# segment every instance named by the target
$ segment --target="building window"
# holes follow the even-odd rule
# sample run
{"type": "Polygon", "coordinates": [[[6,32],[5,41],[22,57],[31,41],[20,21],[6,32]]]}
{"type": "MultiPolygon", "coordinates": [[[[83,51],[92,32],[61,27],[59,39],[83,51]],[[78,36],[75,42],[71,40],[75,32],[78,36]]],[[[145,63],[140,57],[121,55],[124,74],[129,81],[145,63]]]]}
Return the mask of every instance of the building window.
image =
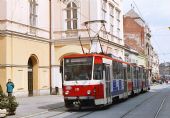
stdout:
{"type": "Polygon", "coordinates": [[[107,1],[106,0],[102,0],[102,19],[105,20],[106,18],[107,6],[107,1]]]}
{"type": "Polygon", "coordinates": [[[118,56],[119,50],[118,49],[114,49],[115,55],[118,56]]]}
{"type": "Polygon", "coordinates": [[[77,14],[77,6],[74,2],[70,2],[67,6],[67,20],[66,18],[67,24],[67,29],[70,30],[77,29],[77,19],[78,21],[77,14]]]}
{"type": "Polygon", "coordinates": [[[110,34],[112,34],[113,36],[114,26],[114,8],[111,4],[109,7],[110,7],[110,34]]]}
{"type": "Polygon", "coordinates": [[[110,7],[110,16],[114,16],[114,8],[111,4],[110,7]]]}
{"type": "Polygon", "coordinates": [[[102,0],[102,9],[106,11],[106,7],[107,1],[106,0],[102,0]]]}
{"type": "Polygon", "coordinates": [[[117,37],[120,37],[120,11],[118,10],[116,10],[116,27],[117,37]]]}
{"type": "Polygon", "coordinates": [[[113,31],[114,27],[111,23],[110,26],[110,34],[114,35],[113,34],[113,31]]]}
{"type": "Polygon", "coordinates": [[[37,5],[36,0],[30,0],[30,33],[35,34],[36,32],[36,28],[35,28],[37,24],[37,9],[38,3],[37,5]]]}

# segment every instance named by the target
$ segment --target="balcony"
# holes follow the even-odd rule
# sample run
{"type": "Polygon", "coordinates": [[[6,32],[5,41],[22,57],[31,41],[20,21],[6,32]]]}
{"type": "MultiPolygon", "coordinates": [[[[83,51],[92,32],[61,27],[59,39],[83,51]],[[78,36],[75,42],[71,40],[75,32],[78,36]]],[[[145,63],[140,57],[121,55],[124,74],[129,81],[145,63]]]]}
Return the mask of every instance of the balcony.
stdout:
{"type": "MultiPolygon", "coordinates": [[[[96,40],[98,39],[96,33],[95,33],[92,31],[88,33],[87,29],[77,29],[79,30],[74,30],[58,31],[54,31],[53,37],[54,37],[55,46],[59,46],[60,48],[60,46],[69,45],[80,45],[79,36],[81,37],[81,42],[85,47],[85,44],[88,48],[91,44],[91,40],[97,41],[96,40]],[[89,36],[90,33],[91,39],[89,36]]],[[[99,39],[101,43],[104,47],[118,47],[124,49],[125,49],[124,43],[123,39],[120,38],[116,36],[105,31],[100,31],[99,34],[99,39]]]]}
{"type": "Polygon", "coordinates": [[[31,37],[41,38],[43,40],[49,40],[49,31],[45,29],[36,27],[33,27],[29,25],[21,23],[15,21],[11,21],[6,19],[7,20],[0,20],[0,29],[1,33],[8,34],[6,33],[10,34],[10,33],[22,36],[31,37]]]}

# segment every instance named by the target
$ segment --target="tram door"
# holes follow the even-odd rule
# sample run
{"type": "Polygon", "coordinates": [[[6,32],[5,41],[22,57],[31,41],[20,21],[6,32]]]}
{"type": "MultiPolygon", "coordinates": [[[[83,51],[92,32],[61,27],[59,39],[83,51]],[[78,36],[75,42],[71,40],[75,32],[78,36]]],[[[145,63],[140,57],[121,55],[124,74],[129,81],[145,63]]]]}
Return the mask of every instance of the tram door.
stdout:
{"type": "Polygon", "coordinates": [[[127,82],[128,84],[127,77],[127,67],[123,67],[123,71],[124,79],[124,91],[126,95],[127,97],[128,95],[128,86],[127,82]]]}
{"type": "Polygon", "coordinates": [[[111,87],[110,83],[111,85],[110,72],[110,65],[106,65],[105,75],[106,81],[105,79],[106,85],[106,95],[107,103],[110,103],[111,101],[111,87]]]}
{"type": "Polygon", "coordinates": [[[137,88],[138,94],[140,91],[140,89],[139,80],[140,82],[139,77],[139,69],[137,68],[136,72],[137,84],[137,88]]]}

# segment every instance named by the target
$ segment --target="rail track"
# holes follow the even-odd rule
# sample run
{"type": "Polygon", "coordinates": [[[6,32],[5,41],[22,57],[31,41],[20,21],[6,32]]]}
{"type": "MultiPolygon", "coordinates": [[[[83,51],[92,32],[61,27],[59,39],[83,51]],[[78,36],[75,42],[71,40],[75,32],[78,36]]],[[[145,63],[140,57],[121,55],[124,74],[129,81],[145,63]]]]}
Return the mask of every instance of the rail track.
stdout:
{"type": "MultiPolygon", "coordinates": [[[[40,116],[44,114],[47,114],[52,111],[57,111],[61,110],[63,112],[60,112],[54,115],[59,115],[65,113],[66,112],[68,112],[61,109],[66,107],[62,106],[60,106],[60,107],[48,109],[48,110],[40,112],[26,116],[20,117],[21,118],[29,118],[36,117],[40,116]]],[[[52,116],[47,116],[49,117],[45,117],[47,118],[54,117],[52,116]]]]}
{"type": "Polygon", "coordinates": [[[166,100],[168,96],[169,95],[166,95],[161,102],[161,103],[158,109],[155,114],[154,118],[158,118],[159,115],[161,111],[166,100]]]}
{"type": "MultiPolygon", "coordinates": [[[[135,106],[131,109],[129,110],[120,117],[121,118],[125,118],[126,117],[137,108],[141,106],[143,104],[147,102],[149,101],[147,100],[149,100],[158,95],[159,95],[160,91],[159,93],[154,94],[151,96],[145,99],[141,102],[135,106]]],[[[158,108],[154,114],[153,118],[158,118],[159,115],[161,111],[166,100],[168,96],[169,95],[165,95],[161,100],[161,102],[158,106],[157,108],[158,108]]]]}
{"type": "MultiPolygon", "coordinates": [[[[62,106],[60,107],[49,109],[46,111],[41,112],[26,116],[20,118],[29,118],[41,116],[47,114],[48,114],[50,115],[48,115],[48,116],[44,118],[53,118],[58,117],[63,114],[64,115],[66,113],[70,113],[70,115],[65,117],[74,118],[82,118],[87,116],[96,112],[96,110],[89,110],[84,112],[76,111],[78,110],[74,111],[66,110],[64,106],[62,106]],[[59,112],[52,114],[50,114],[49,113],[52,111],[59,111],[59,112]]],[[[155,93],[152,95],[146,98],[132,108],[130,109],[125,113],[120,116],[120,118],[122,118],[129,117],[127,116],[131,113],[143,104],[148,102],[149,100],[158,95],[159,95],[160,92],[156,92],[158,93],[155,93]]],[[[154,114],[153,118],[158,118],[159,115],[163,107],[168,96],[168,95],[169,94],[165,95],[164,96],[161,100],[160,104],[159,104],[157,109],[154,114]]]]}

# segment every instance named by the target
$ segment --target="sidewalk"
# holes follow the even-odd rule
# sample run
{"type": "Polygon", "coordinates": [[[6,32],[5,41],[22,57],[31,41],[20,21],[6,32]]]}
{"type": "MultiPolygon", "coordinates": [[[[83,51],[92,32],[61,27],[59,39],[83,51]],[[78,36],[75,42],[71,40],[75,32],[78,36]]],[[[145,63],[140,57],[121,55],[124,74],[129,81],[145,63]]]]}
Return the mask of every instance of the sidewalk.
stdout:
{"type": "Polygon", "coordinates": [[[30,97],[16,98],[18,103],[19,103],[19,105],[16,111],[16,115],[6,117],[9,118],[20,118],[22,117],[31,115],[36,114],[41,112],[45,112],[49,110],[50,109],[56,108],[62,106],[64,106],[64,103],[63,96],[59,95],[49,95],[45,96],[36,96],[30,97]]]}

